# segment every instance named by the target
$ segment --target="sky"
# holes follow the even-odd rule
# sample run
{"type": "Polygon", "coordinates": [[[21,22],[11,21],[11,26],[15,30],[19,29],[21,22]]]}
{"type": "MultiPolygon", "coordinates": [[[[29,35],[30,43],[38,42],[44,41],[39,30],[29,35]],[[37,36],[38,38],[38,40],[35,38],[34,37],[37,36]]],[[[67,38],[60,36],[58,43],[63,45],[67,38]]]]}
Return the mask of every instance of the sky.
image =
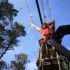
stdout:
{"type": "MultiPolygon", "coordinates": [[[[35,64],[38,57],[39,48],[38,41],[41,37],[40,33],[34,29],[34,28],[30,26],[29,21],[31,18],[30,16],[32,16],[33,23],[38,26],[40,27],[41,25],[39,18],[39,17],[36,5],[35,0],[9,0],[9,2],[11,2],[18,11],[19,9],[19,11],[18,15],[14,18],[14,22],[17,21],[25,26],[25,29],[27,33],[28,34],[24,37],[19,38],[20,42],[19,40],[18,46],[13,49],[15,50],[11,50],[7,51],[8,52],[4,55],[3,59],[9,63],[10,61],[15,59],[14,55],[16,54],[23,53],[27,54],[28,56],[28,60],[32,61],[31,62],[27,64],[26,70],[33,70],[37,67],[36,66],[35,64]]],[[[56,28],[56,30],[59,26],[64,25],[70,24],[70,0],[49,0],[49,3],[51,7],[51,16],[52,20],[55,20],[55,24],[56,28]]],[[[47,5],[47,0],[38,0],[39,2],[40,7],[42,15],[42,17],[43,17],[44,13],[47,18],[43,18],[43,20],[45,23],[45,20],[49,20],[49,17],[47,5]]],[[[69,45],[70,40],[70,36],[68,35],[64,37],[63,40],[62,44],[68,49],[70,50],[70,43],[69,45]]]]}

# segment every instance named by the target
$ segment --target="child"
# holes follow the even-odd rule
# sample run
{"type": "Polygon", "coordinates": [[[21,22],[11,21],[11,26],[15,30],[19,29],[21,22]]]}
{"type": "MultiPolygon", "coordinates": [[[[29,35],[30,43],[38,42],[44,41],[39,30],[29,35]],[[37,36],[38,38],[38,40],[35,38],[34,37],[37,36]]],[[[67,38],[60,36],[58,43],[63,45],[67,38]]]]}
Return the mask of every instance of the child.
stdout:
{"type": "Polygon", "coordinates": [[[54,23],[56,22],[52,21],[48,23],[46,22],[47,23],[42,23],[41,28],[38,27],[31,22],[30,25],[31,23],[31,27],[32,26],[41,33],[42,37],[39,41],[40,46],[45,42],[47,41],[51,34],[52,35],[53,34],[55,29],[53,28],[55,28],[54,25],[54,23]]]}
{"type": "Polygon", "coordinates": [[[41,28],[38,27],[31,22],[30,25],[31,23],[31,27],[32,26],[41,33],[42,37],[39,41],[40,49],[39,54],[39,58],[37,59],[43,59],[41,58],[45,57],[43,53],[46,53],[47,51],[47,47],[41,47],[44,46],[50,36],[53,35],[53,34],[55,30],[55,28],[54,23],[56,22],[52,21],[48,23],[46,22],[47,23],[42,23],[41,28]],[[41,51],[42,51],[42,52],[41,53],[41,51]]]}

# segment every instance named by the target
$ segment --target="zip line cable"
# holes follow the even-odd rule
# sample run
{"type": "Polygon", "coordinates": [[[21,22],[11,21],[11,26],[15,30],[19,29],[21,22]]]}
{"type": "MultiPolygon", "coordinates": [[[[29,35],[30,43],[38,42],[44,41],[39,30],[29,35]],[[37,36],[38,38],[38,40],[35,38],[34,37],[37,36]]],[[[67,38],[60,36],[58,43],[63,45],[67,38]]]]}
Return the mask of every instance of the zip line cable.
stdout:
{"type": "Polygon", "coordinates": [[[38,0],[36,0],[36,4],[39,16],[41,24],[43,23],[42,17],[40,9],[38,0]]]}

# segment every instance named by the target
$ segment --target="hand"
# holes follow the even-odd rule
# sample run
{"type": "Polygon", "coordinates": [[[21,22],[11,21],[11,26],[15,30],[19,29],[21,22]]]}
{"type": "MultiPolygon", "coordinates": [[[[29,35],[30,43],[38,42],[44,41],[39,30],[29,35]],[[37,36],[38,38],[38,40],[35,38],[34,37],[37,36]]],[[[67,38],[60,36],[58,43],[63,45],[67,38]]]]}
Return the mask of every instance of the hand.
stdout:
{"type": "Polygon", "coordinates": [[[31,19],[29,19],[29,23],[32,24],[33,24],[33,20],[31,19]]]}

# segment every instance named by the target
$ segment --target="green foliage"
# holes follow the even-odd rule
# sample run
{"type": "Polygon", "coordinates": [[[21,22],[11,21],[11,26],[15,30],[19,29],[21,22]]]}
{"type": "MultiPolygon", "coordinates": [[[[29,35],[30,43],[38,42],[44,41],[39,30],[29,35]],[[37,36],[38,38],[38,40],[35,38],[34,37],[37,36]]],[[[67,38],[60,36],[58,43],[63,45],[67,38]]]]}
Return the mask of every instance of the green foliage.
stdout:
{"type": "Polygon", "coordinates": [[[23,70],[23,64],[19,62],[17,64],[15,61],[13,62],[14,68],[16,70],[23,70]]]}
{"type": "Polygon", "coordinates": [[[3,69],[6,65],[5,61],[1,60],[0,63],[0,70],[4,70],[3,69]]]}
{"type": "Polygon", "coordinates": [[[9,1],[6,0],[5,2],[1,2],[0,7],[0,18],[1,20],[2,16],[7,16],[10,20],[13,19],[13,16],[17,16],[17,12],[18,12],[15,8],[14,10],[13,4],[7,2],[9,1]]]}
{"type": "Polygon", "coordinates": [[[1,2],[0,7],[0,60],[6,52],[7,51],[10,49],[13,49],[14,45],[17,45],[18,41],[18,37],[23,36],[25,36],[26,35],[25,28],[24,26],[17,22],[13,23],[12,20],[13,22],[13,17],[16,16],[18,11],[15,9],[14,9],[13,5],[8,2],[8,0],[3,1],[5,2],[1,2]]]}
{"type": "Polygon", "coordinates": [[[13,68],[16,70],[25,70],[25,65],[27,62],[27,57],[29,57],[25,54],[21,54],[23,53],[16,55],[16,61],[12,61],[11,63],[13,68]]]}
{"type": "MultiPolygon", "coordinates": [[[[7,48],[7,51],[8,49],[13,48],[13,45],[17,45],[18,42],[18,39],[17,38],[21,36],[25,36],[26,35],[26,33],[24,29],[26,29],[22,25],[17,23],[17,25],[15,24],[10,29],[5,29],[6,26],[0,28],[0,48],[1,48],[4,50],[7,48]],[[8,48],[7,47],[8,47],[8,48]]],[[[3,24],[1,26],[3,26],[3,24]]]]}

